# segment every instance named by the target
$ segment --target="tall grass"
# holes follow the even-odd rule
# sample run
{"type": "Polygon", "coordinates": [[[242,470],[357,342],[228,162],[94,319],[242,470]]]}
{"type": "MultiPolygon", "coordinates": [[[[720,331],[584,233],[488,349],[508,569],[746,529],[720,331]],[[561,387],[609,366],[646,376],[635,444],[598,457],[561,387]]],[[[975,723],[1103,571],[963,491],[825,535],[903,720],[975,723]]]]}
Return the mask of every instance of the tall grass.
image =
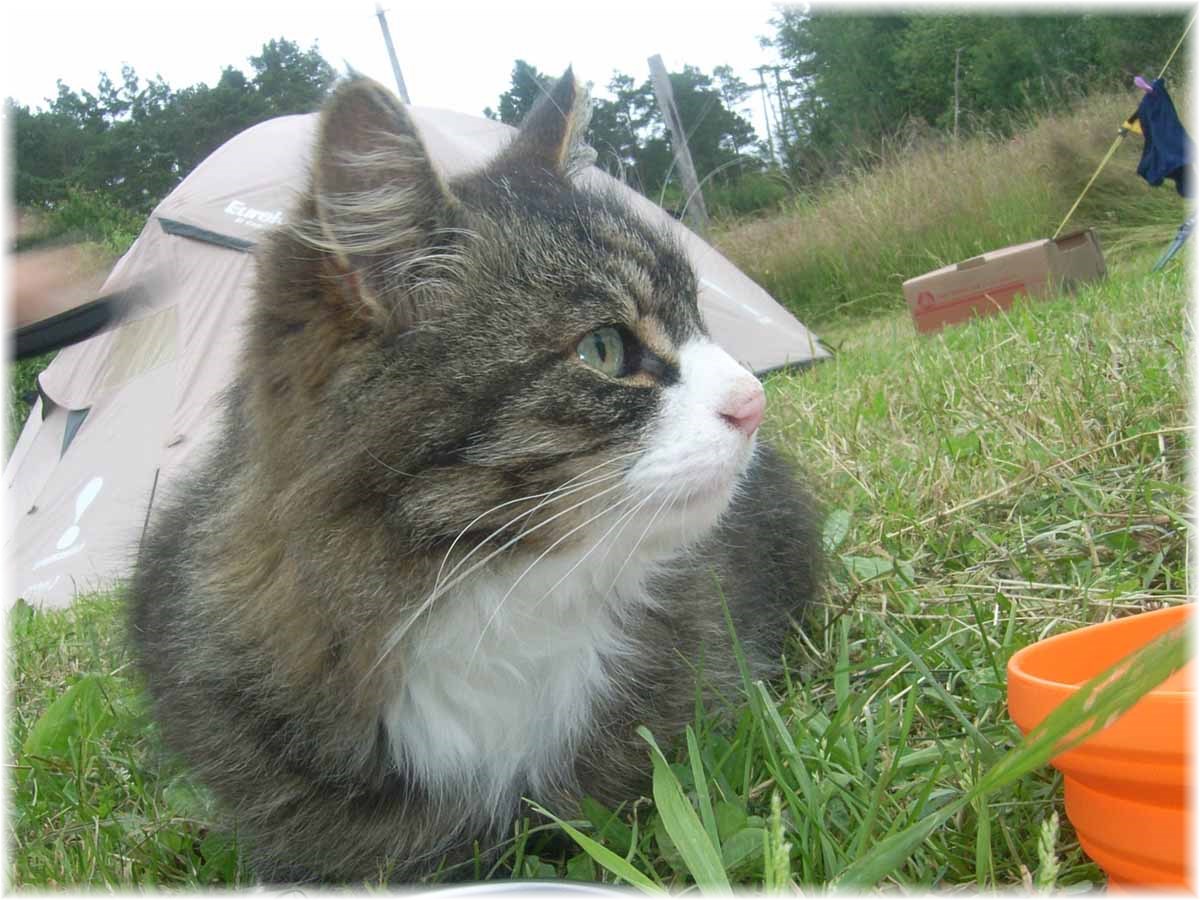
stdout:
{"type": "MultiPolygon", "coordinates": [[[[957,143],[944,138],[919,138],[918,145],[885,147],[885,164],[854,170],[811,195],[798,197],[777,216],[717,228],[712,238],[719,249],[809,325],[819,325],[902,308],[901,283],[910,277],[999,247],[1050,236],[1082,190],[1136,103],[1126,93],[1087,98],[1072,111],[1040,117],[1011,137],[977,135],[957,143]]],[[[1072,218],[1068,228],[1096,227],[1104,244],[1124,250],[1168,242],[1185,216],[1183,203],[1170,184],[1154,190],[1135,174],[1142,139],[1127,136],[1072,218]]]]}

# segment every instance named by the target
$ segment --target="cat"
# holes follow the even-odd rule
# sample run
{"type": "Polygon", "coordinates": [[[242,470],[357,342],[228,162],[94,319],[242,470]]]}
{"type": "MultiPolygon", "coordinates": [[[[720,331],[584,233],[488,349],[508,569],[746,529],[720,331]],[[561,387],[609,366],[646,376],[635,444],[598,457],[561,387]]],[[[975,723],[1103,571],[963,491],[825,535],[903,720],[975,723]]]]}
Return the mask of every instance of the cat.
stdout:
{"type": "Polygon", "coordinates": [[[259,249],[256,290],[235,377],[211,454],[154,514],[130,584],[132,638],[166,745],[179,752],[231,813],[255,876],[267,882],[415,881],[504,842],[527,797],[568,816],[585,794],[614,807],[648,790],[649,748],[634,730],[642,723],[665,742],[694,720],[697,678],[709,693],[741,684],[724,612],[726,604],[756,678],[777,674],[786,638],[820,585],[819,508],[779,454],[756,438],[765,403],[761,383],[713,342],[698,312],[696,274],[667,230],[635,216],[617,194],[580,187],[587,96],[569,68],[486,168],[447,182],[437,173],[407,112],[384,87],[359,77],[336,86],[321,112],[310,183],[292,215],[259,249]]]}

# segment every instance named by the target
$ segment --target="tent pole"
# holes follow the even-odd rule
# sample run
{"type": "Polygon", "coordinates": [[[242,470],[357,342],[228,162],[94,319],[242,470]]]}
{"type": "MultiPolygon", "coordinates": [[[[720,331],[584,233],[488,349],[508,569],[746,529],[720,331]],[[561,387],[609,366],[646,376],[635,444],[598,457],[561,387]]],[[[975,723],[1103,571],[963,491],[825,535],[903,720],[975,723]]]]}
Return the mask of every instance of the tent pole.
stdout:
{"type": "Polygon", "coordinates": [[[145,537],[159,478],[160,467],[156,467],[155,474],[144,520],[143,527],[139,541],[139,556],[141,551],[141,547],[145,537]]]}
{"type": "Polygon", "coordinates": [[[386,19],[386,15],[380,3],[376,3],[376,14],[379,20],[400,97],[406,105],[411,103],[401,71],[386,19]]]}

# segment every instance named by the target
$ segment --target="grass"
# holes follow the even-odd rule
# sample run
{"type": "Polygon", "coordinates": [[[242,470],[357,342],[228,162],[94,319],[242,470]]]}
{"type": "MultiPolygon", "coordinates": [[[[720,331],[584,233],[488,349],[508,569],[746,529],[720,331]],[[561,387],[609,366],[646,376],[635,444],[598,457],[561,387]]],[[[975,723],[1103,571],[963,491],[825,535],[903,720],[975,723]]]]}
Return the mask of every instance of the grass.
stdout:
{"type": "Polygon", "coordinates": [[[84,598],[67,610],[40,614],[20,602],[9,615],[10,712],[9,751],[13,783],[9,812],[10,885],[39,887],[159,885],[190,886],[246,883],[238,868],[234,841],[226,832],[214,828],[215,812],[206,793],[189,782],[184,772],[163,757],[153,722],[147,716],[139,681],[132,676],[122,626],[122,598],[113,594],[84,598]]]}
{"type": "MultiPolygon", "coordinates": [[[[955,144],[948,138],[927,138],[916,147],[887,147],[885,164],[852,172],[812,194],[799,196],[779,214],[716,227],[713,239],[716,246],[809,326],[835,326],[894,309],[903,280],[996,248],[1051,236],[1092,175],[1135,103],[1125,94],[1093,96],[1070,110],[1038,118],[1015,137],[978,135],[955,144]]],[[[1184,202],[1170,186],[1152,189],[1136,173],[1142,139],[1125,138],[1065,229],[1096,227],[1105,246],[1126,252],[1152,243],[1165,248],[1186,215],[1184,202]]]]}
{"type": "MultiPolygon", "coordinates": [[[[502,864],[478,877],[563,877],[681,887],[696,882],[781,888],[789,884],[877,884],[919,888],[1097,884],[1104,878],[1081,852],[1063,812],[1060,777],[1044,766],[997,786],[988,771],[1019,738],[1004,709],[1004,665],[1014,650],[1046,634],[1187,599],[1187,501],[1186,278],[1182,265],[1149,276],[1156,251],[1115,266],[1109,278],[1069,298],[1029,305],[931,337],[918,337],[900,313],[831,331],[836,358],[799,376],[774,376],[768,383],[771,437],[804,464],[831,508],[826,537],[835,569],[833,587],[795,647],[789,681],[770,690],[747,682],[745,695],[724,718],[700,713],[687,740],[658,754],[647,744],[647,768],[655,760],[655,797],[616,811],[588,805],[586,821],[570,823],[588,850],[562,840],[556,825],[518,826],[502,864]],[[924,839],[880,862],[877,854],[912,834],[924,839]]],[[[12,801],[10,879],[15,886],[246,884],[232,845],[209,799],[161,754],[119,633],[120,596],[84,598],[66,612],[36,612],[21,606],[10,619],[12,801]]]]}

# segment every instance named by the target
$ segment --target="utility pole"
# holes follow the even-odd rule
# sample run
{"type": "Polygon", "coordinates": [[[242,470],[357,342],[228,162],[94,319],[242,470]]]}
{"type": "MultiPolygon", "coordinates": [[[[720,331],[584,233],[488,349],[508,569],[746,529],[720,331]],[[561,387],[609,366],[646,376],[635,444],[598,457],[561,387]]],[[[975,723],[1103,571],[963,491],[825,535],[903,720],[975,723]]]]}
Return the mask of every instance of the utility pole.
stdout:
{"type": "Polygon", "coordinates": [[[648,58],[652,82],[657,102],[672,136],[675,160],[679,170],[685,194],[684,216],[693,231],[702,236],[706,234],[708,223],[707,212],[686,139],[686,134],[674,103],[672,89],[667,71],[660,55],[656,54],[648,58]]]}
{"type": "Polygon", "coordinates": [[[778,66],[771,67],[773,72],[777,89],[777,96],[780,112],[780,117],[778,123],[778,129],[782,145],[785,162],[791,158],[790,143],[787,132],[791,123],[790,108],[785,106],[786,96],[780,78],[779,73],[782,67],[778,66]]]}
{"type": "Polygon", "coordinates": [[[762,95],[764,115],[764,121],[767,132],[768,147],[770,159],[773,163],[777,163],[774,147],[771,130],[769,109],[768,108],[767,87],[764,79],[764,67],[758,67],[756,70],[760,77],[760,88],[762,95]]]}
{"type": "Polygon", "coordinates": [[[380,3],[376,3],[376,14],[379,20],[387,50],[397,85],[399,96],[406,104],[411,103],[401,71],[388,26],[385,13],[380,3]]]}

